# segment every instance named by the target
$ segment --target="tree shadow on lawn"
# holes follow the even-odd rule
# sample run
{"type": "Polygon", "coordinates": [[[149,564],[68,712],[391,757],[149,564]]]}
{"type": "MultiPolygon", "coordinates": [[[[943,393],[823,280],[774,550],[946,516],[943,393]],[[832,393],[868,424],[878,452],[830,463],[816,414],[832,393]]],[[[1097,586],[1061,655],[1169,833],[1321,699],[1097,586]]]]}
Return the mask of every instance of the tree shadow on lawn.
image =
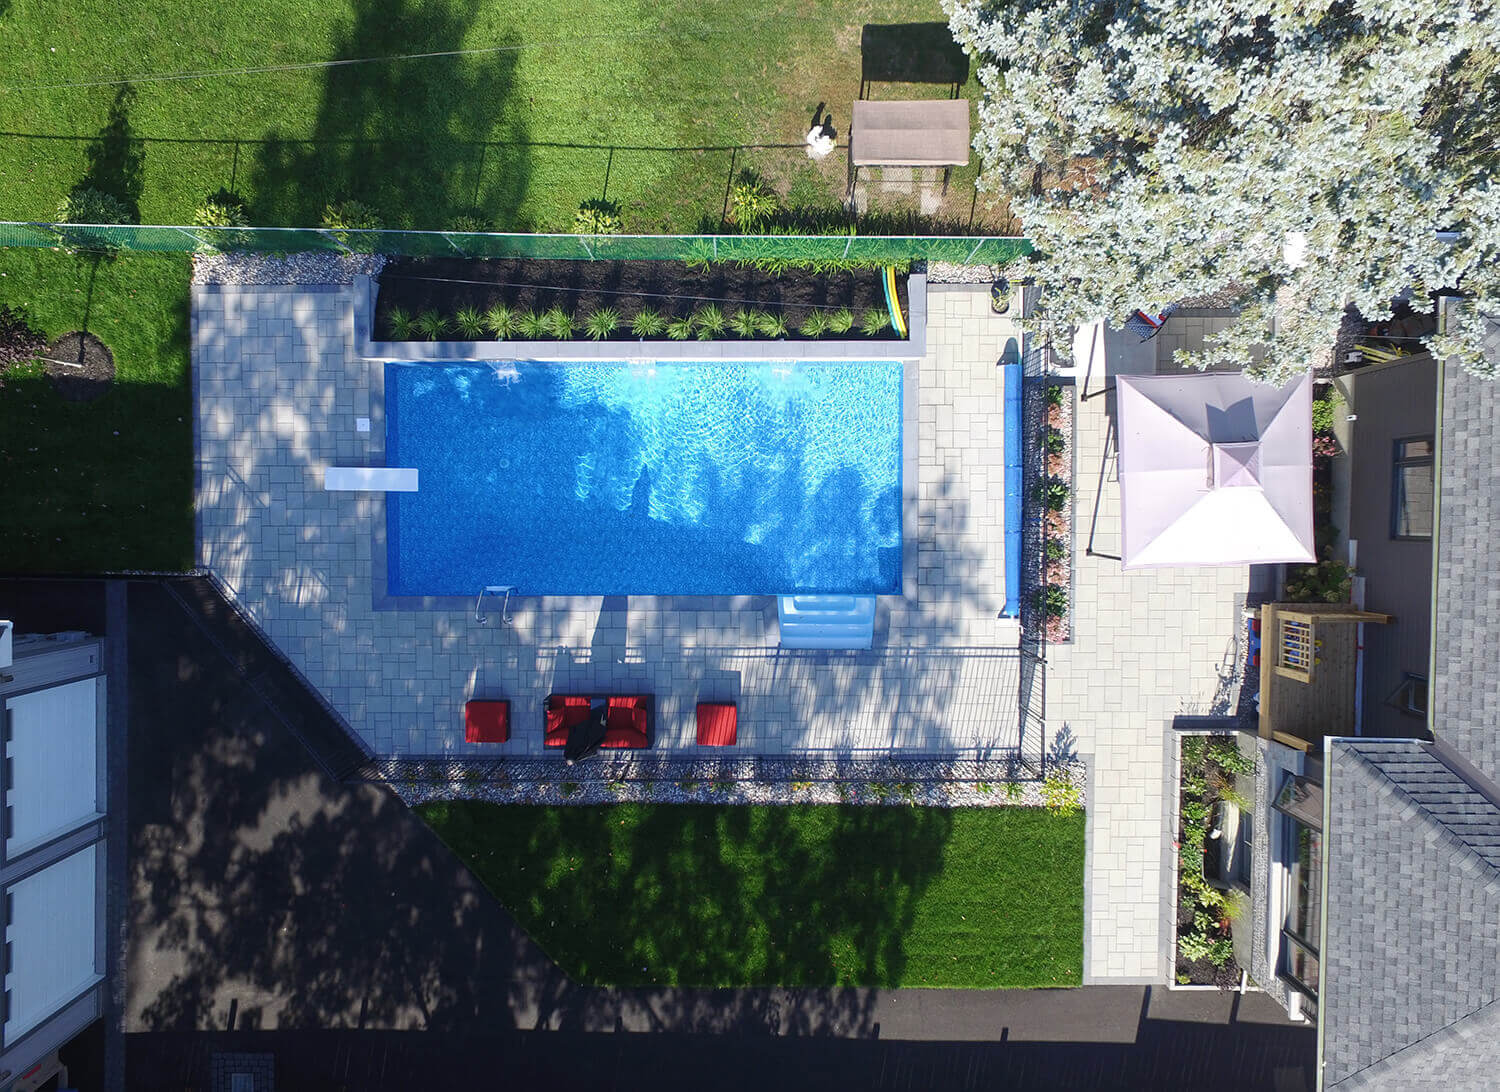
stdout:
{"type": "MultiPolygon", "coordinates": [[[[444,227],[456,214],[474,211],[496,224],[510,225],[531,177],[524,123],[507,121],[494,144],[496,123],[515,84],[516,52],[504,51],[480,55],[327,68],[312,140],[280,140],[274,131],[264,143],[252,183],[252,219],[261,223],[319,224],[327,202],[352,197],[376,207],[390,229],[444,227]],[[454,177],[463,178],[467,203],[454,204],[454,177]]],[[[340,57],[374,57],[456,49],[479,12],[479,0],[356,0],[353,23],[334,35],[329,55],[340,57]]],[[[498,45],[516,44],[514,36],[498,45]]]]}
{"type": "Polygon", "coordinates": [[[419,812],[512,911],[528,932],[575,980],[627,986],[878,986],[901,982],[908,962],[902,942],[912,927],[918,901],[942,867],[953,818],[943,809],[828,807],[790,809],[693,805],[547,808],[449,802],[426,805],[419,812]]]}
{"type": "Polygon", "coordinates": [[[73,188],[73,192],[85,189],[94,189],[115,197],[128,208],[131,222],[139,223],[140,217],[140,200],[143,188],[144,142],[134,133],[129,114],[135,103],[136,91],[128,82],[120,87],[110,108],[105,126],[90,142],[86,150],[87,172],[73,188]]]}

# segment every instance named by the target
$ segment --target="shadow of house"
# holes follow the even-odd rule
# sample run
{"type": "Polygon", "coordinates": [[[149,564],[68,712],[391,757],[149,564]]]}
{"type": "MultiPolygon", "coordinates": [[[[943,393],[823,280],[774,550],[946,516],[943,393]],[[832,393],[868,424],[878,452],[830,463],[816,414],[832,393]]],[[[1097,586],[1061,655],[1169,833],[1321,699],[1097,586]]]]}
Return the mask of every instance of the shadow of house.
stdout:
{"type": "Polygon", "coordinates": [[[861,37],[861,76],[860,99],[867,98],[871,84],[880,82],[942,84],[950,86],[950,97],[957,98],[969,75],[969,59],[955,40],[948,25],[942,22],[863,25],[861,37]]]}
{"type": "MultiPolygon", "coordinates": [[[[252,217],[258,223],[317,225],[328,202],[352,197],[375,207],[390,228],[444,228],[457,215],[475,210],[503,230],[529,230],[514,219],[530,175],[525,126],[504,108],[514,89],[517,40],[511,35],[490,53],[400,60],[327,68],[313,132],[306,139],[272,133],[262,145],[249,190],[254,195],[252,217]],[[465,194],[470,200],[455,203],[455,192],[465,194]]],[[[462,43],[480,8],[476,0],[355,0],[353,23],[333,37],[330,54],[347,59],[452,51],[462,43]]]]}

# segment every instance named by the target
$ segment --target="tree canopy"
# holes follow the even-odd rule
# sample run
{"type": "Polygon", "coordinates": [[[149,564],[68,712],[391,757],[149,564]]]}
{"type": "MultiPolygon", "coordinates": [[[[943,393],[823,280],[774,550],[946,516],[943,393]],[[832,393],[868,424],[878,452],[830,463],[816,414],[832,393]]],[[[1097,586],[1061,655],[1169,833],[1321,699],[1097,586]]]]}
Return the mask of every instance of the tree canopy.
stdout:
{"type": "Polygon", "coordinates": [[[944,0],[956,40],[979,59],[985,93],[975,145],[983,159],[982,188],[1004,190],[1037,248],[1031,272],[1046,284],[1048,315],[1069,322],[1123,317],[1136,308],[1214,293],[1240,307],[1241,319],[1189,360],[1200,366],[1230,361],[1270,381],[1281,381],[1324,358],[1333,344],[1347,303],[1372,320],[1388,316],[1393,296],[1456,289],[1468,297],[1459,318],[1430,348],[1484,375],[1497,371],[1480,347],[1487,315],[1500,316],[1500,10],[1492,0],[1151,0],[1093,4],[1077,0],[944,0]]]}

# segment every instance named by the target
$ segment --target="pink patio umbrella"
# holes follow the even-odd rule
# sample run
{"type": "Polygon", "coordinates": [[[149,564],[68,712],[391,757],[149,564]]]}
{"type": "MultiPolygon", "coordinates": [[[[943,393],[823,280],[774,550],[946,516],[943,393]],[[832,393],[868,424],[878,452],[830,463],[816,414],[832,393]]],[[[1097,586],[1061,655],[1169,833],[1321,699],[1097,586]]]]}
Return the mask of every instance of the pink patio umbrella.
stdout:
{"type": "Polygon", "coordinates": [[[1280,388],[1250,382],[1237,374],[1208,373],[1178,376],[1118,376],[1116,385],[1123,566],[1127,568],[1191,565],[1231,565],[1314,561],[1311,434],[1311,375],[1305,375],[1280,388]]]}

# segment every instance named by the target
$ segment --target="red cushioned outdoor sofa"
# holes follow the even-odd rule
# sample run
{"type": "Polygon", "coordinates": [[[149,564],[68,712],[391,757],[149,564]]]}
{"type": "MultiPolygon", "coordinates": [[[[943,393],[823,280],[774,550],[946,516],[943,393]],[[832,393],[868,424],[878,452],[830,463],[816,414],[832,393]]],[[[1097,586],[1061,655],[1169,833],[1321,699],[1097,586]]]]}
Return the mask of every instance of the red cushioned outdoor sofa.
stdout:
{"type": "MultiPolygon", "coordinates": [[[[646,748],[650,746],[651,724],[651,699],[649,695],[627,696],[610,695],[603,748],[646,748]]],[[[567,695],[553,694],[548,696],[545,707],[545,746],[550,747],[565,747],[571,727],[587,716],[592,699],[606,695],[567,695]]]]}

